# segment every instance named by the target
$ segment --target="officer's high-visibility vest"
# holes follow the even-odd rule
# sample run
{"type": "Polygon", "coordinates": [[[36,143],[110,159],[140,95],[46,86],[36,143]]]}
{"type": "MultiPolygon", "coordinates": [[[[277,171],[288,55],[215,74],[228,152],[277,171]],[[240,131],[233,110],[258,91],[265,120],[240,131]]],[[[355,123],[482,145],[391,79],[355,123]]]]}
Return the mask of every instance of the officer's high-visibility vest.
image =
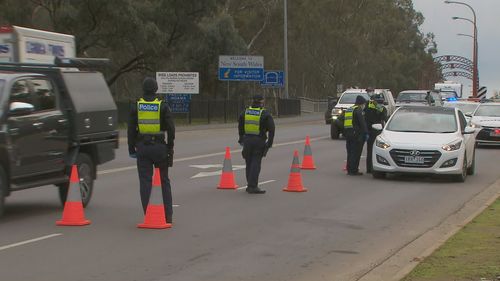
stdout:
{"type": "Polygon", "coordinates": [[[344,129],[354,128],[353,127],[353,111],[359,106],[354,106],[352,107],[347,109],[344,116],[344,129]]]}
{"type": "Polygon", "coordinates": [[[250,107],[245,111],[244,122],[244,126],[245,134],[255,135],[259,135],[260,133],[260,121],[262,113],[264,109],[262,108],[258,108],[250,107]]]}
{"type": "Polygon", "coordinates": [[[381,106],[378,104],[376,104],[372,101],[370,101],[368,105],[368,108],[371,109],[377,110],[378,112],[382,112],[383,110],[382,106],[381,106]]]}
{"type": "Polygon", "coordinates": [[[146,101],[142,98],[137,102],[138,122],[138,128],[140,134],[163,134],[160,127],[160,115],[161,101],[157,99],[153,101],[146,101]]]}

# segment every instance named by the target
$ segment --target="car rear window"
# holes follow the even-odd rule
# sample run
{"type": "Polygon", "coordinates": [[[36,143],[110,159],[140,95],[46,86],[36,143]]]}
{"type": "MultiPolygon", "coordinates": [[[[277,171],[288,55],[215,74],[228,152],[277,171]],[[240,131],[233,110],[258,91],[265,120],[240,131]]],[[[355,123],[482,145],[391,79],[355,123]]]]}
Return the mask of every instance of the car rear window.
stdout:
{"type": "Polygon", "coordinates": [[[452,133],[457,131],[458,127],[454,110],[427,110],[407,108],[408,109],[401,109],[396,112],[387,125],[387,130],[391,131],[402,132],[434,133],[452,133]]]}
{"type": "Polygon", "coordinates": [[[339,102],[341,104],[354,104],[357,96],[362,96],[367,102],[370,98],[370,96],[366,93],[344,93],[341,98],[339,102]]]}

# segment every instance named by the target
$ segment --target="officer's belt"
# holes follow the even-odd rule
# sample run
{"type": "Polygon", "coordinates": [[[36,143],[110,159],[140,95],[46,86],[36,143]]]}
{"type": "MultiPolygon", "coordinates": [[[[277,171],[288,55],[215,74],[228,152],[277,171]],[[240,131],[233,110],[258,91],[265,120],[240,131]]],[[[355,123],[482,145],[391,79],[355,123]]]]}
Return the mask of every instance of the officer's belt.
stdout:
{"type": "Polygon", "coordinates": [[[139,141],[141,141],[145,143],[145,144],[160,143],[164,143],[165,141],[165,136],[163,135],[148,135],[143,134],[139,135],[139,141]]]}

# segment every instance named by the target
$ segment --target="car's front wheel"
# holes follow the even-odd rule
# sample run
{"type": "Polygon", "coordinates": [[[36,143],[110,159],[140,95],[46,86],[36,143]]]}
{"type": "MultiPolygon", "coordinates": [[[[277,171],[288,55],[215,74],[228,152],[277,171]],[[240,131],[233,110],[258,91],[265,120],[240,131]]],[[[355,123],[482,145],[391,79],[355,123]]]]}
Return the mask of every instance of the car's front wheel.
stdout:
{"type": "MultiPolygon", "coordinates": [[[[79,184],[82,201],[83,206],[86,207],[90,201],[92,194],[93,190],[94,176],[94,172],[95,168],[92,160],[90,156],[84,153],[80,153],[77,158],[76,163],[78,169],[78,173],[80,184],[79,184]]],[[[64,205],[66,201],[70,184],[68,182],[59,186],[59,195],[61,203],[64,205]]]]}
{"type": "Polygon", "coordinates": [[[475,173],[475,148],[473,153],[471,166],[467,168],[467,175],[474,175],[475,173]]]}
{"type": "Polygon", "coordinates": [[[467,175],[467,155],[465,155],[464,158],[462,167],[461,172],[460,174],[456,175],[453,176],[454,181],[459,182],[465,182],[467,175]]]}

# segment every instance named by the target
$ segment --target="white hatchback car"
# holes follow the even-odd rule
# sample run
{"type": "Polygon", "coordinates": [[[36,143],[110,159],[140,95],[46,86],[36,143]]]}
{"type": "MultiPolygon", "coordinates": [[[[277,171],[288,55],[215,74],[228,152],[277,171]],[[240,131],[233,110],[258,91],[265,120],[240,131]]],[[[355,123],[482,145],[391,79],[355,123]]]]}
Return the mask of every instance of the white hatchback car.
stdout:
{"type": "MultiPolygon", "coordinates": [[[[388,173],[414,173],[452,175],[455,181],[464,182],[467,176],[475,173],[475,128],[468,127],[465,117],[461,111],[455,108],[419,106],[410,107],[401,107],[394,113],[381,133],[376,139],[373,149],[373,177],[382,178],[388,173]]],[[[381,124],[374,124],[373,128],[381,130],[381,124]]]]}

